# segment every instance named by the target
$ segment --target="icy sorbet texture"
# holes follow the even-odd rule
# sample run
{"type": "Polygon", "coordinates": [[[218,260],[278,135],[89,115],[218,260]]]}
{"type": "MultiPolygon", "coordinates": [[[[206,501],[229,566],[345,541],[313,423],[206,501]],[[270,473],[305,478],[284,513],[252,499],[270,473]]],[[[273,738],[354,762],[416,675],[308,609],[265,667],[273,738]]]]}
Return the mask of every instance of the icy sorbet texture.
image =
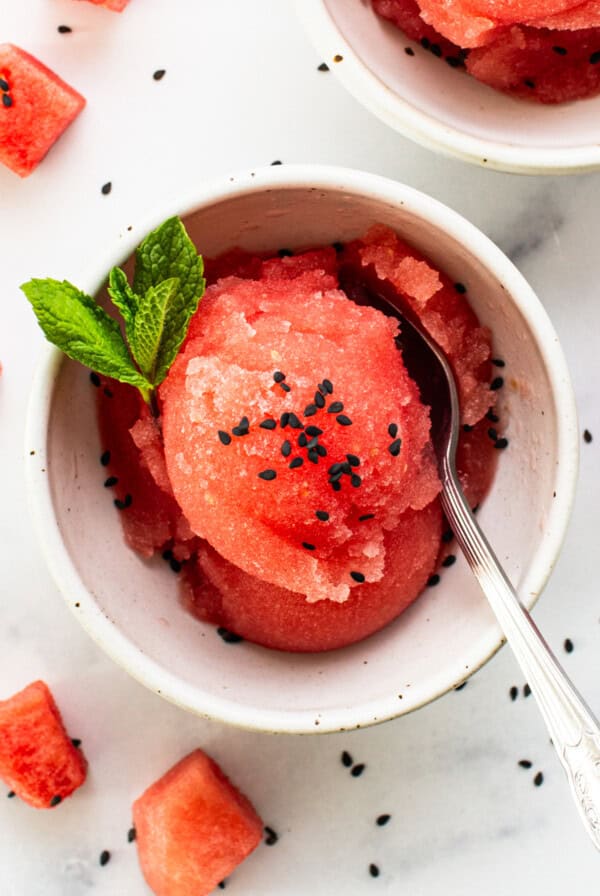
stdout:
{"type": "Polygon", "coordinates": [[[115,427],[122,435],[114,463],[127,465],[114,470],[134,500],[121,511],[129,544],[146,555],[160,550],[176,570],[181,566],[186,603],[197,616],[260,644],[281,649],[311,651],[343,646],[373,633],[401,613],[421,592],[438,563],[444,522],[437,497],[440,489],[430,438],[429,412],[406,370],[397,342],[399,323],[372,307],[354,304],[339,286],[339,267],[367,268],[396,286],[446,352],[457,376],[465,425],[459,458],[463,481],[472,504],[479,502],[492,477],[494,450],[485,418],[496,394],[490,390],[490,335],[478,322],[460,289],[384,227],[375,227],[359,242],[264,260],[236,251],[206,264],[209,285],[181,351],[159,393],[161,418],[155,422],[134,398],[120,407],[121,420],[115,421],[114,403],[100,394],[103,437],[114,441],[115,427]]]}
{"type": "Polygon", "coordinates": [[[423,49],[446,61],[452,68],[465,68],[472,76],[494,88],[521,98],[547,103],[559,103],[595,95],[600,91],[600,3],[595,0],[469,0],[372,0],[374,11],[401,29],[407,37],[421,43],[423,49]]]}

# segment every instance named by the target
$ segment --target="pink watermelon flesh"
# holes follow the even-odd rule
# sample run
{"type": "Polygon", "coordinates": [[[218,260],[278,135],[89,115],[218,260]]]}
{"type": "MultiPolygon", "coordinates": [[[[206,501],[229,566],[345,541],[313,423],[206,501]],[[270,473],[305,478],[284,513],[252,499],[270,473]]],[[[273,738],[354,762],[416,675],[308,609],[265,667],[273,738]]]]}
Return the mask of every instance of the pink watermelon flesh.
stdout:
{"type": "Polygon", "coordinates": [[[543,103],[560,103],[594,95],[600,91],[600,27],[576,31],[555,31],[514,26],[490,45],[471,51],[466,62],[467,70],[476,78],[492,87],[522,98],[538,100],[543,103]]]}
{"type": "Polygon", "coordinates": [[[74,747],[66,732],[58,709],[50,691],[44,681],[36,681],[10,698],[0,702],[0,776],[11,790],[15,792],[23,801],[36,808],[53,808],[85,782],[87,763],[81,750],[74,747]]]}
{"type": "Polygon", "coordinates": [[[9,87],[1,92],[0,109],[0,161],[20,176],[25,177],[33,171],[65,129],[85,106],[85,99],[38,60],[23,50],[10,44],[1,44],[0,49],[0,77],[9,87]]]}
{"type": "Polygon", "coordinates": [[[581,4],[554,3],[549,5],[543,0],[535,4],[512,0],[496,3],[463,4],[461,0],[448,0],[444,3],[431,0],[372,0],[375,11],[398,26],[408,37],[419,41],[438,56],[444,56],[453,67],[466,67],[470,74],[487,85],[520,98],[547,103],[558,103],[596,95],[600,89],[600,26],[600,2],[581,4]]]}
{"type": "Polygon", "coordinates": [[[90,0],[88,1],[96,5],[102,6],[109,10],[119,12],[123,11],[128,4],[130,0],[90,0]]]}
{"type": "Polygon", "coordinates": [[[337,266],[365,266],[393,279],[451,356],[472,429],[461,433],[457,466],[470,503],[478,504],[489,487],[498,453],[487,433],[490,423],[484,416],[496,393],[490,393],[490,338],[471,310],[462,291],[386,228],[375,228],[363,239],[349,244],[339,255],[332,249],[315,250],[290,257],[264,259],[236,250],[206,263],[209,279],[223,278],[211,285],[192,324],[183,350],[161,392],[163,433],[130,387],[111,384],[114,399],[98,388],[102,446],[112,451],[108,471],[119,479],[114,492],[121,501],[134,500],[120,512],[128,543],[147,556],[161,550],[172,564],[183,562],[185,601],[194,614],[264,645],[289,650],[324,650],[354,642],[384,626],[415,599],[435,566],[440,546],[441,512],[435,496],[438,486],[428,443],[428,419],[405,372],[393,341],[395,325],[374,310],[356,307],[337,289],[337,266]],[[304,426],[317,425],[328,456],[313,464],[297,441],[301,431],[289,426],[281,430],[280,414],[293,409],[304,426]],[[362,480],[355,489],[346,473],[339,493],[331,488],[326,470],[349,453],[360,458],[360,466],[351,468],[362,480]],[[217,430],[232,430],[251,404],[262,412],[256,417],[249,413],[249,434],[222,446],[217,430]],[[314,403],[318,383],[329,374],[334,390],[312,416],[303,417],[305,406],[314,403]],[[326,408],[338,399],[354,421],[344,428],[326,408]],[[403,444],[398,458],[388,452],[390,422],[396,423],[403,444]],[[247,473],[274,468],[278,478],[267,482],[247,473]],[[285,369],[289,393],[274,381],[273,373],[285,369]],[[180,478],[165,467],[163,434],[167,442],[166,462],[181,466],[180,478]],[[262,419],[276,419],[276,430],[256,428],[262,419]],[[290,471],[289,461],[302,455],[303,467],[290,471]],[[285,439],[294,449],[287,459],[280,452],[285,439]],[[386,389],[395,393],[392,419],[386,389]],[[171,485],[184,494],[175,502],[171,485]],[[315,582],[323,599],[314,602],[315,582]],[[316,510],[327,512],[328,520],[318,519],[316,510]],[[351,415],[348,397],[357,404],[351,415]]]}
{"type": "Polygon", "coordinates": [[[139,860],[144,877],[155,896],[206,896],[244,860],[261,842],[263,824],[248,799],[237,790],[214,761],[199,748],[183,759],[146,790],[133,806],[133,816],[139,860]]]}

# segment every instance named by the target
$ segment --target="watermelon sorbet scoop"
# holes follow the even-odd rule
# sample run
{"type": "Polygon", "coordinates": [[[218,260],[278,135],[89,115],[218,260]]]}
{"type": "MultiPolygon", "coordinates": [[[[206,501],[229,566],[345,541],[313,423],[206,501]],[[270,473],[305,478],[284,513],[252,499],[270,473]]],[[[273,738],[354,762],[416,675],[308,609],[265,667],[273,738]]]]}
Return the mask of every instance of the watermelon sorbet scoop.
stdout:
{"type": "MultiPolygon", "coordinates": [[[[207,265],[208,286],[179,355],[159,391],[160,425],[136,403],[131,408],[128,454],[146,476],[122,517],[130,544],[148,555],[159,549],[175,568],[183,567],[185,602],[197,616],[255,642],[278,649],[311,651],[343,646],[371,634],[401,613],[425,587],[439,560],[443,523],[438,497],[440,487],[430,437],[430,415],[406,369],[398,346],[399,322],[372,307],[355,305],[339,286],[340,266],[369,267],[400,290],[450,357],[458,381],[465,427],[459,460],[463,482],[473,503],[479,502],[489,484],[497,451],[487,433],[489,411],[495,392],[490,390],[490,335],[470,310],[461,283],[456,286],[387,228],[375,227],[363,238],[345,246],[263,259],[235,251],[207,265]],[[162,523],[157,527],[148,510],[152,501],[162,523]]],[[[113,405],[99,389],[102,431],[109,435],[113,405]]],[[[119,481],[127,481],[127,471],[114,469],[119,481]]]]}

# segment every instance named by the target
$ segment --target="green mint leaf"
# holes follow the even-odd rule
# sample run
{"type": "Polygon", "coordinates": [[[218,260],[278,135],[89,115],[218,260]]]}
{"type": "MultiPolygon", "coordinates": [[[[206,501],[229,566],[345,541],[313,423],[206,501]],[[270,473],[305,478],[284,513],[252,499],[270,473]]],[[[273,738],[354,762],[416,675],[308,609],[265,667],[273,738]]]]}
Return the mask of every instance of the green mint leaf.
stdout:
{"type": "Polygon", "coordinates": [[[175,356],[173,345],[179,344],[180,330],[177,318],[173,313],[173,306],[179,296],[180,282],[176,276],[162,281],[158,285],[150,287],[138,303],[130,344],[137,364],[153,386],[159,385],[163,380],[175,356]]]}
{"type": "Polygon", "coordinates": [[[147,394],[150,388],[148,381],[135,367],[125,344],[118,324],[91,298],[66,281],[47,279],[34,279],[20,286],[32,306],[41,328],[49,341],[55,345],[71,358],[87,366],[101,374],[135,386],[147,394]]]}
{"type": "Polygon", "coordinates": [[[113,303],[121,313],[125,323],[128,340],[130,342],[130,331],[132,331],[139,298],[131,288],[124,272],[119,267],[114,267],[110,272],[108,285],[107,289],[113,303]]]}
{"type": "Polygon", "coordinates": [[[156,387],[163,381],[186,336],[190,320],[197,309],[199,301],[204,291],[203,262],[179,218],[174,216],[166,221],[143,240],[136,252],[133,291],[138,296],[145,296],[150,289],[171,278],[179,278],[179,287],[176,293],[171,297],[160,348],[157,354],[156,377],[152,382],[156,387]]]}

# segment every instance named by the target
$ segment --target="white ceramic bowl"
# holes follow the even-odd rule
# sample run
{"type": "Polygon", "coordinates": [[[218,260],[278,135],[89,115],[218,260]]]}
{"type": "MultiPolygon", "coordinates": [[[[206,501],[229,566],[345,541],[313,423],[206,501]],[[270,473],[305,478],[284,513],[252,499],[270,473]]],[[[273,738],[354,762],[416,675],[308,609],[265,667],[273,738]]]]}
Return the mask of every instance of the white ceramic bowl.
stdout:
{"type": "Polygon", "coordinates": [[[600,97],[554,106],[516,100],[486,86],[461,71],[454,70],[408,39],[394,26],[375,14],[369,0],[296,0],[297,12],[322,58],[355,98],[391,127],[424,146],[490,168],[528,174],[558,174],[600,169],[600,97]],[[406,45],[415,48],[414,58],[405,54],[406,45]],[[344,57],[341,62],[333,62],[336,56],[344,57]]]}
{"type": "MultiPolygon", "coordinates": [[[[144,562],[124,545],[117,512],[104,488],[98,459],[102,450],[95,423],[94,396],[87,372],[49,348],[37,375],[30,406],[26,447],[30,494],[38,532],[53,576],[79,621],[106,652],[150,689],[191,711],[249,728],[289,732],[321,732],[365,726],[414,710],[460,683],[492,655],[501,643],[501,633],[462,558],[443,574],[440,586],[428,590],[398,620],[364,642],[328,654],[290,655],[247,644],[226,645],[213,628],[191,618],[177,602],[177,579],[161,560],[144,562]]],[[[552,569],[564,535],[574,493],[578,454],[577,422],[569,377],[558,339],[541,304],[517,270],[492,242],[460,216],[419,191],[376,176],[345,169],[282,165],[201,187],[188,199],[164,208],[113,245],[79,286],[97,295],[111,266],[125,261],[146,232],[174,213],[180,213],[199,250],[209,257],[237,245],[252,250],[321,245],[362,235],[376,221],[389,225],[457,280],[467,283],[470,301],[483,322],[494,329],[494,350],[506,360],[506,386],[502,391],[503,413],[508,416],[510,448],[502,453],[494,485],[481,510],[479,519],[527,607],[534,603],[552,569]]]]}

